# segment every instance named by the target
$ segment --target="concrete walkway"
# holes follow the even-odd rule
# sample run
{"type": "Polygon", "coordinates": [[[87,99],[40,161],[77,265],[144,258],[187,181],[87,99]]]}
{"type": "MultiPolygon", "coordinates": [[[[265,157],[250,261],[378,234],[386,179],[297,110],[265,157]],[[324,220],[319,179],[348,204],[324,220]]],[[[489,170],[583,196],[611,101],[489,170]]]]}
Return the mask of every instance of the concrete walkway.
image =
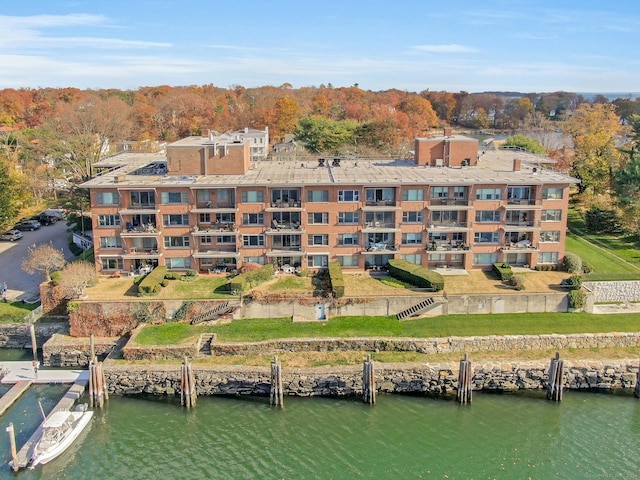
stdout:
{"type": "Polygon", "coordinates": [[[2,379],[0,383],[5,384],[14,384],[23,381],[30,381],[35,384],[66,383],[74,383],[80,380],[88,381],[89,375],[88,370],[38,370],[37,375],[33,368],[32,362],[28,361],[6,361],[0,363],[0,370],[4,370],[8,372],[2,379]]]}
{"type": "Polygon", "coordinates": [[[593,310],[593,314],[611,314],[632,313],[636,313],[640,314],[640,303],[624,303],[620,304],[598,304],[594,305],[593,310]]]}

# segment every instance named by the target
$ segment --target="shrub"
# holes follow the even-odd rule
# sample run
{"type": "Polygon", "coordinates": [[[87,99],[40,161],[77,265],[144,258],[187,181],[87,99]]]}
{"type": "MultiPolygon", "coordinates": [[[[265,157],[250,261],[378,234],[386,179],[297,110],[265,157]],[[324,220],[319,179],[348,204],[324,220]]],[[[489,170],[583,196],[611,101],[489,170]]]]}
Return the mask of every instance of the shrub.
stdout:
{"type": "Polygon", "coordinates": [[[331,289],[334,297],[337,298],[343,297],[345,292],[345,287],[343,275],[342,270],[340,265],[338,261],[333,261],[328,263],[328,271],[330,279],[331,285],[331,289]]]}
{"type": "Polygon", "coordinates": [[[569,308],[576,309],[580,309],[584,308],[585,304],[585,297],[584,292],[580,289],[576,290],[571,290],[568,295],[569,303],[569,308]]]}
{"type": "Polygon", "coordinates": [[[161,283],[164,279],[167,272],[167,266],[158,266],[147,275],[138,285],[139,293],[144,296],[151,296],[155,295],[159,293],[161,288],[161,283]]]}
{"type": "Polygon", "coordinates": [[[169,283],[169,282],[165,277],[160,283],[161,286],[163,287],[167,287],[169,283]]]}
{"type": "Polygon", "coordinates": [[[583,273],[586,274],[593,272],[593,268],[589,263],[583,262],[582,269],[583,273]]]}
{"type": "Polygon", "coordinates": [[[258,270],[263,267],[262,266],[261,264],[249,262],[249,263],[242,264],[244,265],[240,268],[240,273],[246,273],[251,272],[257,270],[258,270]]]}
{"type": "Polygon", "coordinates": [[[618,215],[615,210],[607,210],[595,206],[585,213],[585,226],[588,231],[598,233],[611,233],[616,234],[622,231],[621,223],[618,215]]]}
{"type": "Polygon", "coordinates": [[[57,285],[60,279],[62,271],[58,270],[51,273],[50,277],[53,284],[53,285],[57,285]]]}
{"type": "Polygon", "coordinates": [[[577,273],[581,272],[583,267],[581,258],[573,253],[567,252],[564,257],[563,266],[564,270],[570,273],[577,273]]]}
{"type": "Polygon", "coordinates": [[[444,289],[444,278],[437,272],[422,267],[401,259],[393,259],[388,262],[389,266],[389,274],[393,277],[420,288],[428,288],[436,291],[440,291],[444,289]]]}
{"type": "Polygon", "coordinates": [[[513,272],[511,266],[507,263],[502,262],[492,264],[492,270],[498,277],[502,281],[509,281],[512,276],[513,276],[513,272]]]}
{"type": "Polygon", "coordinates": [[[167,272],[164,277],[164,279],[169,280],[179,280],[181,276],[182,275],[178,272],[167,272]]]}
{"type": "Polygon", "coordinates": [[[234,291],[243,292],[248,290],[273,277],[274,268],[272,264],[262,265],[260,269],[254,271],[240,274],[234,277],[228,284],[230,291],[234,291]]]}
{"type": "Polygon", "coordinates": [[[185,274],[185,276],[190,277],[197,277],[198,275],[198,271],[194,269],[189,269],[185,274]]]}
{"type": "Polygon", "coordinates": [[[580,275],[575,274],[571,276],[563,282],[565,286],[566,286],[571,289],[574,290],[580,289],[582,285],[582,279],[580,275]]]}
{"type": "Polygon", "coordinates": [[[540,264],[542,265],[537,265],[535,268],[536,271],[557,271],[558,269],[558,265],[552,264],[540,264]]]}
{"type": "Polygon", "coordinates": [[[525,278],[521,275],[512,275],[507,281],[508,285],[512,286],[516,290],[521,291],[519,290],[524,290],[525,286],[524,285],[525,278]]]}

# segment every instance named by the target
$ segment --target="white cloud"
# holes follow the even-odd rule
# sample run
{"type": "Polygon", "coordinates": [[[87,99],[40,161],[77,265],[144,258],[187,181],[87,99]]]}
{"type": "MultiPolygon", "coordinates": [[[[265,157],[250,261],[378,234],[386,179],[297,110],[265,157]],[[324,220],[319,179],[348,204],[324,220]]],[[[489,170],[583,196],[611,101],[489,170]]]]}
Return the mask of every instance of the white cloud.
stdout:
{"type": "Polygon", "coordinates": [[[430,45],[417,45],[413,46],[414,49],[427,52],[434,53],[460,53],[475,52],[476,50],[470,47],[465,46],[457,44],[434,44],[430,45]]]}

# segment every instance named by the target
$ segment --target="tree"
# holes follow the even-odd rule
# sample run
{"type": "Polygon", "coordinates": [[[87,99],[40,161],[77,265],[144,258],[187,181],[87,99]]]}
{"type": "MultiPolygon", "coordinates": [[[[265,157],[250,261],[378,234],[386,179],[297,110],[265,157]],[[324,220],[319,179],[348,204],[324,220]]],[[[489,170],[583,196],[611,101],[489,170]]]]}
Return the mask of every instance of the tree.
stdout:
{"type": "Polygon", "coordinates": [[[517,147],[531,153],[538,154],[545,154],[546,152],[544,147],[537,141],[532,138],[522,135],[514,135],[507,138],[503,146],[517,147]]]}
{"type": "Polygon", "coordinates": [[[280,97],[275,104],[275,124],[276,130],[273,134],[277,137],[284,137],[285,134],[293,132],[300,118],[301,110],[297,100],[287,97],[280,97]]]}
{"type": "Polygon", "coordinates": [[[624,214],[620,216],[623,226],[628,230],[636,233],[640,233],[640,187],[640,150],[640,116],[632,115],[629,119],[632,126],[632,131],[629,136],[632,140],[630,149],[621,150],[629,156],[628,160],[616,173],[613,187],[615,194],[617,206],[621,209],[624,214]]]}
{"type": "Polygon", "coordinates": [[[596,195],[608,192],[612,185],[613,173],[617,170],[621,156],[616,146],[616,136],[620,128],[620,119],[615,112],[615,106],[608,104],[593,104],[583,103],[576,109],[574,113],[563,125],[564,132],[570,135],[573,139],[575,155],[571,167],[573,175],[582,181],[578,186],[580,193],[589,192],[596,195]]]}
{"type": "Polygon", "coordinates": [[[29,274],[39,273],[43,275],[45,283],[51,281],[51,273],[63,268],[65,264],[65,259],[62,251],[55,249],[52,244],[34,244],[28,247],[27,257],[22,263],[22,269],[29,274]]]}
{"type": "Polygon", "coordinates": [[[324,151],[335,151],[341,146],[355,144],[355,133],[357,126],[357,122],[351,120],[335,121],[328,119],[314,116],[304,118],[299,121],[295,131],[296,137],[304,143],[306,148],[310,151],[316,153],[324,151]]]}
{"type": "Polygon", "coordinates": [[[83,293],[86,288],[96,285],[98,280],[97,274],[93,265],[87,262],[80,261],[67,264],[60,273],[60,277],[57,281],[57,287],[59,291],[65,298],[70,300],[79,298],[83,293]]]}

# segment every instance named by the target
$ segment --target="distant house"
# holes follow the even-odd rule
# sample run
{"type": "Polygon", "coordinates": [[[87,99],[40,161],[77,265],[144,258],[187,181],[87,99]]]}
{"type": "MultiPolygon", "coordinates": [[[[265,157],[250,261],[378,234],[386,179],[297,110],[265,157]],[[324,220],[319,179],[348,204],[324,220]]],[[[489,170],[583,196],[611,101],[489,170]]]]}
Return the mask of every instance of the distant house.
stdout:
{"type": "Polygon", "coordinates": [[[213,130],[204,129],[201,136],[208,139],[207,143],[219,146],[248,143],[250,148],[250,157],[251,161],[259,161],[267,158],[269,151],[269,137],[268,126],[263,130],[245,128],[240,130],[227,132],[220,134],[213,130]]]}
{"type": "Polygon", "coordinates": [[[283,142],[278,143],[274,144],[273,149],[273,154],[283,154],[292,153],[303,149],[295,140],[295,135],[291,134],[286,134],[283,142]]]}

